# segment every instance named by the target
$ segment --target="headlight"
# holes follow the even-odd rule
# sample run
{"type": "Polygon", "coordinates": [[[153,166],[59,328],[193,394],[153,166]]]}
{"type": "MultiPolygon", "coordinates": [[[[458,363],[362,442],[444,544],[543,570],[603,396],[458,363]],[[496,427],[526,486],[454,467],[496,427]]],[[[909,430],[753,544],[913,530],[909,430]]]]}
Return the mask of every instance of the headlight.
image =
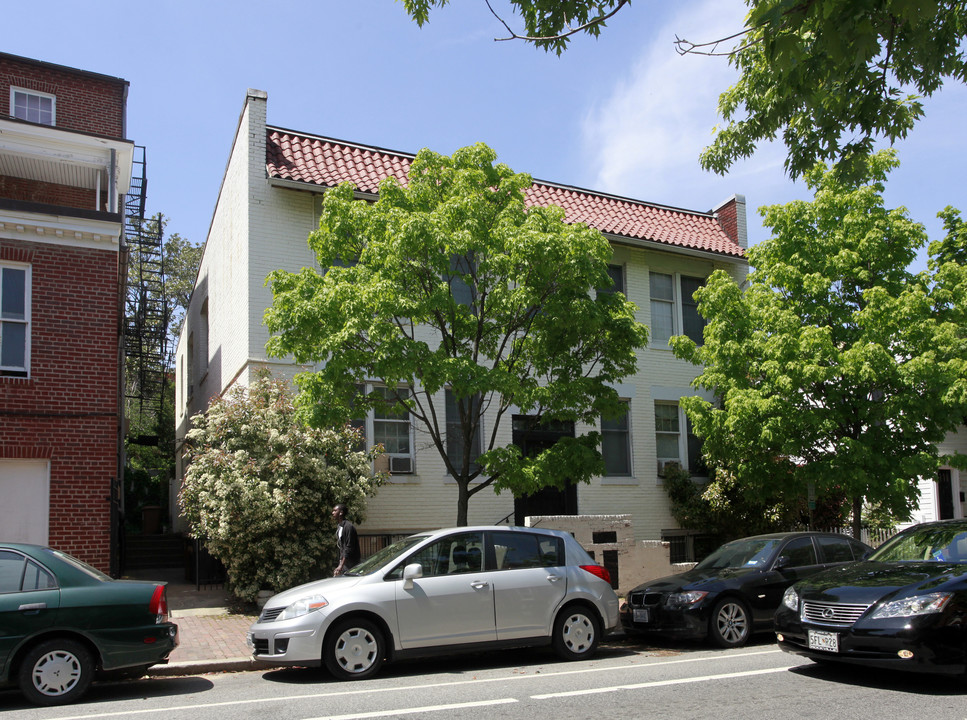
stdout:
{"type": "Polygon", "coordinates": [[[278,620],[286,620],[300,617],[307,614],[325,607],[328,605],[328,601],[321,595],[316,595],[303,598],[291,604],[278,616],[278,620]]]}
{"type": "Polygon", "coordinates": [[[797,592],[792,585],[786,589],[781,602],[788,608],[794,611],[798,611],[799,601],[799,597],[797,592]]]}
{"type": "Polygon", "coordinates": [[[704,591],[686,591],[682,592],[669,594],[666,598],[665,603],[668,608],[683,608],[696,605],[709,594],[704,591]]]}
{"type": "Polygon", "coordinates": [[[872,614],[871,618],[877,619],[905,617],[941,612],[953,595],[949,593],[932,593],[894,600],[886,603],[880,607],[872,614]]]}

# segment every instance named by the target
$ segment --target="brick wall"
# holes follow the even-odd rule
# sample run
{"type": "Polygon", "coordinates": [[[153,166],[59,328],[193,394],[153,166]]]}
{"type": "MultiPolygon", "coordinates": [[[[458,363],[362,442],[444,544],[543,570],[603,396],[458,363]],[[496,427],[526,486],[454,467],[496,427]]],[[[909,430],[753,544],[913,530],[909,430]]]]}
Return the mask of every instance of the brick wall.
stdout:
{"type": "Polygon", "coordinates": [[[44,203],[62,206],[92,210],[96,209],[97,199],[96,190],[43,182],[9,176],[0,176],[0,198],[29,202],[44,203]]]}
{"type": "Polygon", "coordinates": [[[125,133],[124,119],[127,82],[121,79],[41,62],[22,59],[0,54],[0,116],[11,116],[10,99],[10,86],[56,95],[56,126],[60,128],[92,133],[122,139],[125,133]]]}
{"type": "Polygon", "coordinates": [[[45,458],[50,460],[50,545],[73,554],[106,572],[110,566],[110,480],[117,474],[118,436],[119,339],[118,258],[117,252],[11,240],[0,237],[0,259],[31,264],[31,342],[30,379],[0,378],[0,458],[45,458]]]}

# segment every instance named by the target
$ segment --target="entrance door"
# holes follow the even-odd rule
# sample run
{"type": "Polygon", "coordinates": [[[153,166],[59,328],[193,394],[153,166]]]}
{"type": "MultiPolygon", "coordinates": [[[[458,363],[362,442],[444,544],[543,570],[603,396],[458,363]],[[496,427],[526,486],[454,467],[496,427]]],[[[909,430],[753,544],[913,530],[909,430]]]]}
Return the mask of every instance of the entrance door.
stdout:
{"type": "Polygon", "coordinates": [[[49,521],[49,463],[45,460],[11,460],[0,460],[0,526],[5,541],[37,544],[44,545],[48,544],[49,521]]]}
{"type": "MultiPolygon", "coordinates": [[[[577,515],[577,487],[569,482],[564,489],[546,488],[527,496],[515,497],[515,525],[523,526],[525,517],[536,515],[577,515]]],[[[561,437],[574,437],[574,425],[570,422],[553,423],[538,425],[533,422],[532,418],[525,416],[513,416],[513,443],[518,446],[525,457],[533,457],[551,446],[561,437]]]]}
{"type": "Polygon", "coordinates": [[[954,508],[952,484],[951,473],[950,469],[942,469],[938,471],[937,485],[939,512],[939,520],[954,519],[954,508]]]}

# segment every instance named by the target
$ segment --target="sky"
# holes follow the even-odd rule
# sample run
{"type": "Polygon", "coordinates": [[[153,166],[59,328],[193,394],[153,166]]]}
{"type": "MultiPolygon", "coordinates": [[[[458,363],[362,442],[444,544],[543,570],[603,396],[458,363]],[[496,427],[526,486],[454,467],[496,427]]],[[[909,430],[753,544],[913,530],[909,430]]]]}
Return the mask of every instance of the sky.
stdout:
{"type": "MultiPolygon", "coordinates": [[[[767,239],[757,208],[812,196],[804,184],[791,182],[784,174],[782,145],[766,146],[722,177],[702,170],[697,160],[718,122],[717,98],[737,77],[724,59],[677,55],[673,43],[677,36],[698,42],[726,36],[741,28],[745,7],[742,0],[639,0],[619,12],[598,39],[578,37],[560,58],[517,41],[494,42],[506,33],[482,0],[456,0],[419,29],[395,0],[293,0],[216,2],[212,0],[93,1],[47,0],[41,4],[11,3],[4,10],[4,52],[128,79],[128,138],[147,148],[147,213],[163,212],[169,219],[167,230],[197,243],[204,242],[246,91],[250,87],[267,91],[269,125],[411,153],[426,147],[443,154],[482,140],[496,150],[502,163],[540,179],[691,210],[708,211],[738,192],[747,198],[750,244],[767,239]]],[[[905,206],[913,219],[924,224],[932,241],[943,236],[936,213],[949,204],[967,211],[963,173],[967,158],[963,135],[967,87],[951,84],[926,102],[927,116],[897,148],[902,166],[892,173],[885,196],[888,207],[905,206]]],[[[491,1],[514,24],[507,0],[491,1]]]]}

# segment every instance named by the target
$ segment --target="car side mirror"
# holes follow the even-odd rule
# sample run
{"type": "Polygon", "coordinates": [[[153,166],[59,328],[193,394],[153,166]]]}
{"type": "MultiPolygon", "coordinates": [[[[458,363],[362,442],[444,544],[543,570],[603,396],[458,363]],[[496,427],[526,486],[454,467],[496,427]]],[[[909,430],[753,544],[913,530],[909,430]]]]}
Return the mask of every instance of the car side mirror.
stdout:
{"type": "Polygon", "coordinates": [[[782,555],[778,557],[774,565],[774,570],[781,570],[785,568],[790,565],[790,561],[788,556],[782,555]]]}
{"type": "Polygon", "coordinates": [[[423,577],[422,565],[418,563],[412,563],[404,567],[403,574],[403,585],[404,589],[408,590],[412,589],[414,585],[413,580],[423,577]]]}

